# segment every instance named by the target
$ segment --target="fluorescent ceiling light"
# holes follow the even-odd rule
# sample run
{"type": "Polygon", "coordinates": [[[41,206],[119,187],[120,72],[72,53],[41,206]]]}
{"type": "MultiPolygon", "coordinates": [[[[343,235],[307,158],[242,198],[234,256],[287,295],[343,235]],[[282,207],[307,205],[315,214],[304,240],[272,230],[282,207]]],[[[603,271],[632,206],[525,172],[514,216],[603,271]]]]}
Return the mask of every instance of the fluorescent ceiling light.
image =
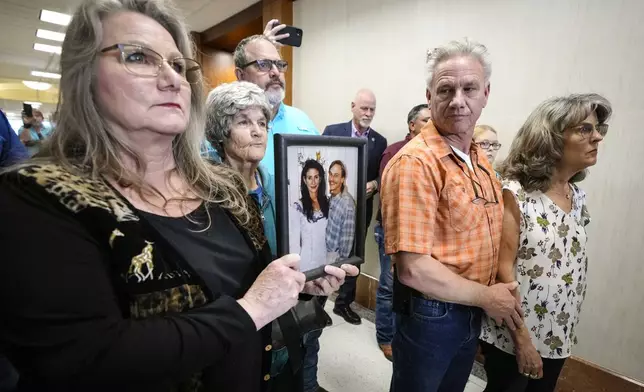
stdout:
{"type": "Polygon", "coordinates": [[[33,48],[36,50],[50,53],[61,54],[62,50],[62,47],[58,46],[49,45],[37,43],[34,43],[34,44],[33,48]]]}
{"type": "Polygon", "coordinates": [[[60,42],[64,42],[65,34],[43,29],[38,29],[35,35],[39,38],[56,41],[60,42]]]}
{"type": "Polygon", "coordinates": [[[39,71],[31,71],[31,75],[36,77],[40,77],[54,79],[60,79],[61,77],[61,75],[56,73],[45,72],[39,71]]]}
{"type": "Polygon", "coordinates": [[[47,90],[51,88],[51,84],[42,82],[30,81],[22,81],[23,84],[28,87],[35,90],[47,90]]]}
{"type": "Polygon", "coordinates": [[[68,25],[71,19],[71,15],[42,9],[40,15],[40,20],[46,22],[64,26],[68,25]]]}
{"type": "Polygon", "coordinates": [[[42,103],[40,102],[25,101],[24,104],[28,104],[35,108],[40,108],[38,107],[42,106],[42,103]]]}

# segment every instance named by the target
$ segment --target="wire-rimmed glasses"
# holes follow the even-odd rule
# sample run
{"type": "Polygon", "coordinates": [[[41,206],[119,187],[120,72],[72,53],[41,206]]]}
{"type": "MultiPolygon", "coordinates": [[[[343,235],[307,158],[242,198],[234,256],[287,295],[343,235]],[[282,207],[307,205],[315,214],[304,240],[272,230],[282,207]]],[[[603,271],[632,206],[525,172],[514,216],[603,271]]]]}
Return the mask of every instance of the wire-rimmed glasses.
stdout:
{"type": "Polygon", "coordinates": [[[191,84],[199,83],[201,80],[201,66],[197,61],[187,58],[181,58],[167,59],[153,50],[140,45],[128,44],[116,44],[100,50],[104,53],[116,50],[120,52],[121,61],[127,70],[134,75],[155,77],[158,76],[164,63],[166,63],[187,82],[191,84]]]}

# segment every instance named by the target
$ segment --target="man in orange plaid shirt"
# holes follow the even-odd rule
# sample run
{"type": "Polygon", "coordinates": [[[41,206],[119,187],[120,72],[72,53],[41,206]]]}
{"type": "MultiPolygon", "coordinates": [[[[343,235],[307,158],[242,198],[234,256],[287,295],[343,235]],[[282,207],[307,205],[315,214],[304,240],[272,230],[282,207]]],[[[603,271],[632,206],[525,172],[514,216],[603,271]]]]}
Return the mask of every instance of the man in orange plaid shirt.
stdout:
{"type": "Polygon", "coordinates": [[[472,141],[473,129],[489,97],[491,68],[485,46],[468,40],[452,42],[429,53],[427,59],[428,77],[426,94],[433,120],[423,128],[420,135],[409,142],[392,159],[383,172],[381,197],[385,238],[385,253],[392,255],[396,270],[394,285],[394,309],[397,314],[396,332],[393,342],[394,370],[392,384],[392,392],[455,392],[464,390],[474,361],[483,312],[514,329],[522,324],[521,309],[512,292],[518,284],[495,284],[503,213],[501,185],[485,155],[472,141]]]}

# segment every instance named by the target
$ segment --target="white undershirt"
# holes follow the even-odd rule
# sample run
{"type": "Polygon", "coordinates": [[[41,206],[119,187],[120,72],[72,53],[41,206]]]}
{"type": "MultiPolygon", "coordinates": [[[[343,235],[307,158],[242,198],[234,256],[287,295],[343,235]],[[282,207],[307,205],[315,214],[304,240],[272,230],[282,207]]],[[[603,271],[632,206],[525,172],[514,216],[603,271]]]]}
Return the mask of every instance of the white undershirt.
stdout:
{"type": "Polygon", "coordinates": [[[469,169],[473,172],[474,171],[471,159],[469,155],[456,148],[455,147],[450,145],[450,146],[456,155],[460,157],[467,165],[469,169]]]}

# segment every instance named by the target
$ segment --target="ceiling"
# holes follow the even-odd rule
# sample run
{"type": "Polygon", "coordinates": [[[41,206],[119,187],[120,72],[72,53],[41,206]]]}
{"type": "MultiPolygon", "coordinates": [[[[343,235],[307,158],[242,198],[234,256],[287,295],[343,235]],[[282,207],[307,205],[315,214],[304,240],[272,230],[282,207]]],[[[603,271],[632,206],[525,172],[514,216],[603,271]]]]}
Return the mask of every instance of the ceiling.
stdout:
{"type": "MultiPolygon", "coordinates": [[[[39,21],[40,10],[44,9],[71,14],[83,0],[0,0],[0,77],[0,107],[6,111],[19,112],[22,108],[22,101],[34,101],[43,103],[42,112],[49,112],[54,109],[58,92],[55,80],[35,77],[30,75],[31,70],[58,72],[58,55],[35,51],[33,47],[34,42],[57,45],[56,42],[37,38],[35,35],[38,28],[64,33],[65,27],[39,21]],[[41,81],[53,84],[52,88],[43,92],[30,89],[22,84],[23,80],[41,81]]],[[[236,14],[260,0],[175,0],[183,12],[191,30],[201,32],[236,14]]]]}

